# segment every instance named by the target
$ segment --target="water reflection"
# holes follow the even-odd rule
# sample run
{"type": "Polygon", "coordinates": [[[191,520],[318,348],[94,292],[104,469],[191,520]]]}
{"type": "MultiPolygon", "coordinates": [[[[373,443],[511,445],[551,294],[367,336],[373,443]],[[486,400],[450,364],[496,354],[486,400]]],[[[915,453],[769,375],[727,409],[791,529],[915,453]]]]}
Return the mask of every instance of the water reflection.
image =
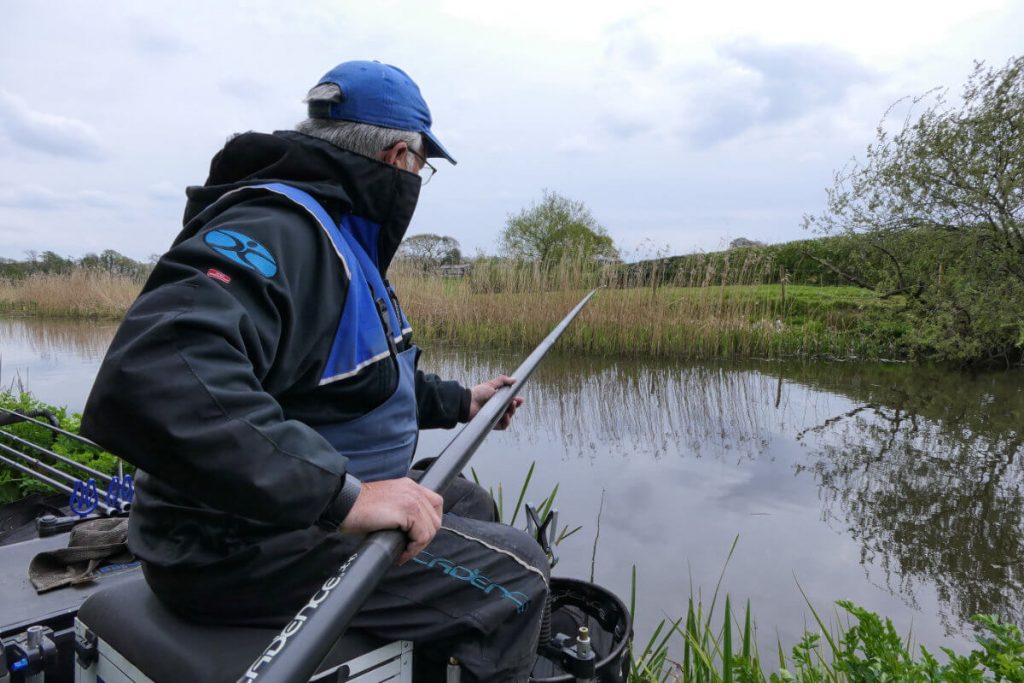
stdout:
{"type": "Polygon", "coordinates": [[[944,608],[940,613],[948,629],[956,629],[973,614],[992,613],[1020,622],[1024,614],[1024,474],[1020,465],[1023,398],[1018,375],[967,375],[922,369],[912,372],[885,372],[872,376],[853,370],[844,377],[821,378],[820,373],[804,373],[803,381],[819,381],[833,391],[842,382],[844,392],[861,404],[816,426],[803,435],[817,443],[813,458],[796,470],[811,472],[821,487],[826,516],[850,531],[862,545],[862,563],[880,568],[885,585],[913,601],[917,585],[927,581],[934,584],[944,608]]]}
{"type": "MultiPolygon", "coordinates": [[[[1024,473],[1022,469],[1024,390],[1019,373],[971,375],[921,367],[774,363],[673,364],[549,356],[525,390],[527,402],[514,430],[489,438],[474,462],[489,481],[513,487],[533,459],[544,487],[561,481],[559,499],[567,520],[586,525],[558,569],[580,577],[589,574],[588,514],[596,515],[601,490],[607,490],[597,578],[625,595],[633,563],[642,571],[639,637],[648,621],[682,615],[685,605],[668,601],[686,594],[690,572],[695,586],[714,587],[729,543],[737,532],[742,540],[727,574],[734,597],[752,597],[757,615],[771,628],[765,648],[774,648],[775,628],[788,644],[805,625],[794,573],[819,607],[845,596],[894,617],[901,631],[913,626],[921,641],[934,647],[946,632],[961,632],[969,615],[985,611],[1024,621],[1024,473]]],[[[115,326],[108,324],[0,319],[0,357],[5,387],[17,373],[41,399],[80,410],[115,326]]],[[[424,369],[470,383],[515,368],[520,353],[487,354],[432,347],[424,356],[424,369]]],[[[443,446],[449,435],[425,433],[422,451],[443,446]]]]}
{"type": "MultiPolygon", "coordinates": [[[[818,487],[822,519],[860,544],[860,562],[868,579],[918,609],[921,590],[938,595],[938,615],[948,633],[961,631],[974,613],[994,613],[1018,622],[1024,620],[1024,477],[1021,463],[1024,394],[1018,373],[973,375],[937,369],[889,365],[837,365],[788,363],[681,366],[554,357],[545,362],[528,388],[527,419],[532,428],[516,437],[526,448],[555,440],[563,458],[639,458],[705,457],[738,463],[773,457],[793,441],[803,449],[785,463],[798,478],[811,477],[818,487]]],[[[511,367],[470,353],[450,352],[436,362],[438,370],[470,381],[511,367]]],[[[776,482],[761,480],[761,488],[772,488],[776,482]]],[[[768,494],[746,490],[743,496],[768,494]]]]}
{"type": "Polygon", "coordinates": [[[116,323],[105,322],[0,318],[0,351],[10,351],[18,347],[26,348],[43,360],[50,361],[63,359],[69,356],[84,360],[101,361],[117,327],[116,323]]]}
{"type": "MultiPolygon", "coordinates": [[[[564,457],[629,456],[645,455],[655,458],[678,456],[754,458],[765,452],[778,423],[775,402],[779,380],[758,372],[738,372],[718,366],[688,366],[654,365],[634,360],[620,361],[551,357],[541,366],[526,389],[528,418],[531,430],[522,436],[528,440],[558,440],[564,457]]],[[[471,352],[449,349],[443,356],[430,359],[430,370],[468,382],[514,369],[515,359],[503,366],[501,359],[487,358],[471,352]]]]}
{"type": "Polygon", "coordinates": [[[81,410],[99,365],[117,327],[116,323],[106,322],[0,318],[0,389],[28,389],[42,399],[53,404],[67,406],[74,410],[81,410]]]}

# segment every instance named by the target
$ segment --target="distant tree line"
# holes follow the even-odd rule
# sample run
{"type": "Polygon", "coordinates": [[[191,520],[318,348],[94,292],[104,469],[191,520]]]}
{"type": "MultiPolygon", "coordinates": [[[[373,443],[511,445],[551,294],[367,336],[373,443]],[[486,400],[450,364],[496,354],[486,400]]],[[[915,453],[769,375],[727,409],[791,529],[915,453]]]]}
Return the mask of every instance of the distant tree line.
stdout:
{"type": "Polygon", "coordinates": [[[462,254],[459,242],[455,238],[429,233],[411,235],[406,237],[400,245],[396,254],[396,259],[409,263],[421,270],[428,272],[432,271],[443,265],[455,265],[462,262],[462,254]]]}
{"type": "Polygon", "coordinates": [[[98,253],[88,253],[79,258],[65,257],[48,250],[40,253],[33,251],[27,252],[25,260],[19,260],[0,257],[0,279],[19,280],[35,274],[66,274],[78,269],[107,273],[114,275],[142,279],[146,277],[152,269],[152,263],[139,262],[112,249],[108,249],[98,253]]]}

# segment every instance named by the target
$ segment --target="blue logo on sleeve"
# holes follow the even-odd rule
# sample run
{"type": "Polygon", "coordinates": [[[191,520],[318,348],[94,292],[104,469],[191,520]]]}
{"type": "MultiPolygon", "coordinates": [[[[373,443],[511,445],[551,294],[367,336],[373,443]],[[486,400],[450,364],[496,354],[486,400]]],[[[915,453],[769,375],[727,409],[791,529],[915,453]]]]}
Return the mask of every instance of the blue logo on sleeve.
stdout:
{"type": "Polygon", "coordinates": [[[204,240],[213,250],[232,261],[250,269],[255,270],[268,278],[274,276],[277,271],[276,261],[269,251],[261,244],[255,240],[241,233],[224,229],[215,229],[205,234],[204,240]]]}

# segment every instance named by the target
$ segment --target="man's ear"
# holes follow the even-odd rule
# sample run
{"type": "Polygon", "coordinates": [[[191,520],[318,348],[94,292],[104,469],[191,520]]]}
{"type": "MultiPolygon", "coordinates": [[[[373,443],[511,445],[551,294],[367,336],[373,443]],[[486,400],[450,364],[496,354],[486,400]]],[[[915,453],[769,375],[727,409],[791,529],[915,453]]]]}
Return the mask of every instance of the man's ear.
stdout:
{"type": "Polygon", "coordinates": [[[404,169],[404,162],[408,149],[408,145],[405,141],[400,141],[382,152],[377,157],[385,163],[404,169]]]}

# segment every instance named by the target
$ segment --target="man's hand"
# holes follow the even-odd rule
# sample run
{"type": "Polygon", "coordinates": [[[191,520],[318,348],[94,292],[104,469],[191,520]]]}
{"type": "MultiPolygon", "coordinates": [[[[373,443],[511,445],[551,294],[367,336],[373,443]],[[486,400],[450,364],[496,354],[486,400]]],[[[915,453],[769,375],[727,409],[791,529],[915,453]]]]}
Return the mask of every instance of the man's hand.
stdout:
{"type": "Polygon", "coordinates": [[[403,564],[416,555],[428,545],[440,528],[443,501],[442,497],[408,478],[373,482],[364,482],[353,506],[341,524],[341,532],[352,534],[365,534],[380,530],[399,528],[406,533],[409,541],[397,564],[403,564]]]}
{"type": "MultiPolygon", "coordinates": [[[[472,398],[468,418],[472,419],[486,402],[502,387],[514,384],[515,378],[503,374],[493,379],[474,386],[471,390],[472,398]]],[[[509,426],[516,411],[522,405],[524,398],[516,396],[510,403],[504,414],[495,426],[496,430],[504,430],[509,426]]]]}

